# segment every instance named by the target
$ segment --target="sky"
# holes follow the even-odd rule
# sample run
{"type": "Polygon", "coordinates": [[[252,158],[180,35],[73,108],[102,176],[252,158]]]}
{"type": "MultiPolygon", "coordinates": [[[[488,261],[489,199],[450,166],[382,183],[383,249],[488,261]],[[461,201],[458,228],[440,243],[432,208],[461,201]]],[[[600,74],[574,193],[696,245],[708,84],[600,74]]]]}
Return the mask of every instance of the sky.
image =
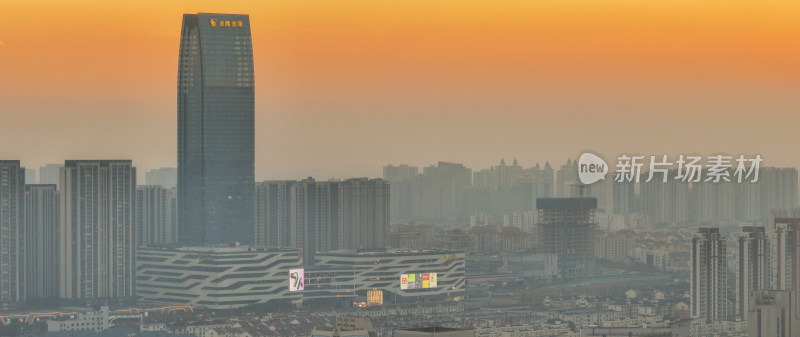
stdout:
{"type": "Polygon", "coordinates": [[[525,168],[548,160],[557,166],[587,150],[612,158],[625,152],[650,155],[696,153],[761,154],[766,166],[800,166],[796,146],[800,139],[800,1],[570,0],[428,0],[136,1],[89,1],[4,0],[0,2],[0,159],[18,159],[28,168],[70,159],[133,159],[141,178],[147,169],[176,166],[176,98],[178,51],[182,14],[202,12],[250,14],[253,41],[256,91],[256,179],[380,177],[384,164],[434,165],[437,161],[459,162],[478,170],[516,157],[525,168]]]}

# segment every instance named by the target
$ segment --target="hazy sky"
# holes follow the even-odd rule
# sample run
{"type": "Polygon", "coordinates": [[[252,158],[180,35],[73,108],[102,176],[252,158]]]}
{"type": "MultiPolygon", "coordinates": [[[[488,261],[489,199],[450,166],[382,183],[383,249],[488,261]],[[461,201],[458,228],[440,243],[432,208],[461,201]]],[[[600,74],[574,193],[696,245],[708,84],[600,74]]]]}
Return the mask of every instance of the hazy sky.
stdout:
{"type": "Polygon", "coordinates": [[[3,0],[0,5],[0,159],[20,159],[28,168],[69,159],[114,158],[133,159],[140,173],[159,166],[176,166],[176,82],[181,13],[214,12],[250,14],[254,49],[256,92],[256,179],[278,178],[378,176],[386,163],[426,166],[439,160],[459,162],[478,170],[515,157],[526,167],[547,159],[558,165],[587,149],[613,158],[619,153],[668,154],[693,153],[761,153],[769,166],[800,166],[797,150],[800,131],[800,1],[566,0],[431,0],[131,1],[77,1],[3,0]]]}

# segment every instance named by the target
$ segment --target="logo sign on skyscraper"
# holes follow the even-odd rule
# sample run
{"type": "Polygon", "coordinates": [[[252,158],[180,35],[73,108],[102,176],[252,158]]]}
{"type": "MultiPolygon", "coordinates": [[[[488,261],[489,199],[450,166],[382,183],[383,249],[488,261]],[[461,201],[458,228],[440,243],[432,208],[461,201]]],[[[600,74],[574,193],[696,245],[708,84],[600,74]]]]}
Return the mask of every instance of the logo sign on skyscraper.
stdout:
{"type": "Polygon", "coordinates": [[[223,20],[213,19],[213,18],[209,20],[209,24],[214,28],[218,27],[243,27],[243,21],[239,20],[234,21],[232,20],[223,20]]]}

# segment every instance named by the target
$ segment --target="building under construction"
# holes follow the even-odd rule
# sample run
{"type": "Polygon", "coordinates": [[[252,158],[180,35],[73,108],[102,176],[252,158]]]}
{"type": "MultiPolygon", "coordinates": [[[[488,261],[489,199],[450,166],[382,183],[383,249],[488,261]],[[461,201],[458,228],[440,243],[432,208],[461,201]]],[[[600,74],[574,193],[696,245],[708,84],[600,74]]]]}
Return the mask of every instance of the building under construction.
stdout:
{"type": "Polygon", "coordinates": [[[559,270],[562,278],[569,279],[586,276],[594,269],[596,262],[594,246],[595,220],[594,213],[597,207],[597,198],[592,198],[537,198],[539,241],[540,252],[545,253],[557,254],[559,270]]]}

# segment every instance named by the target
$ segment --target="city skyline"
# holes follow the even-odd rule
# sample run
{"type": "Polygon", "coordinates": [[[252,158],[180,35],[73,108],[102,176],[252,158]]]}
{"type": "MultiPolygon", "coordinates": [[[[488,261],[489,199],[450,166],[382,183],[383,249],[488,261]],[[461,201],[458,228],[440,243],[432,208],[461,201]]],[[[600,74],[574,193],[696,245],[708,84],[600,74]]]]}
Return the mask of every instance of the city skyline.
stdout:
{"type": "Polygon", "coordinates": [[[536,161],[563,162],[587,150],[610,156],[620,153],[670,154],[687,153],[761,153],[767,166],[800,167],[789,147],[774,146],[799,140],[792,130],[800,103],[793,98],[798,86],[798,48],[792,44],[800,33],[791,28],[799,5],[784,0],[757,4],[714,2],[576,3],[540,2],[529,4],[506,1],[487,6],[477,2],[409,3],[405,4],[352,1],[341,4],[240,2],[222,5],[206,2],[114,4],[92,1],[46,3],[46,9],[38,2],[4,2],[0,8],[0,69],[8,80],[0,83],[5,143],[19,143],[18,147],[0,150],[3,158],[18,158],[28,168],[75,158],[132,158],[142,173],[160,167],[175,167],[174,73],[180,26],[174,19],[187,12],[248,12],[253,22],[256,88],[256,180],[377,176],[385,163],[424,166],[442,159],[478,168],[488,167],[499,158],[518,158],[522,166],[533,166],[536,161]],[[362,156],[344,161],[338,155],[340,149],[358,149],[362,156]],[[316,136],[299,140],[294,136],[302,130],[316,136]]]}

